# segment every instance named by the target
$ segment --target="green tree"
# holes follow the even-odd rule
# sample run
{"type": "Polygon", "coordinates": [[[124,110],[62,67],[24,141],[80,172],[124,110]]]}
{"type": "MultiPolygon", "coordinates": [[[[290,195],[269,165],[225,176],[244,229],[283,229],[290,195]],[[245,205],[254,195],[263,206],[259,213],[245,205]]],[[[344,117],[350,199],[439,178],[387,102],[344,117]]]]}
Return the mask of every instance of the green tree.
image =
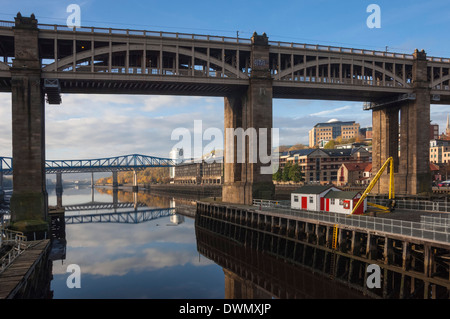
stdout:
{"type": "Polygon", "coordinates": [[[301,169],[298,164],[293,164],[289,169],[289,173],[288,175],[290,180],[297,183],[301,181],[302,177],[302,174],[301,169]]]}
{"type": "Polygon", "coordinates": [[[273,180],[274,180],[278,182],[282,180],[282,169],[279,167],[277,171],[277,173],[276,171],[273,175],[273,180]]]}
{"type": "Polygon", "coordinates": [[[290,163],[286,163],[286,164],[282,172],[282,181],[286,182],[290,180],[289,177],[290,167],[293,165],[290,163]]]}
{"type": "Polygon", "coordinates": [[[336,144],[337,143],[333,140],[330,140],[324,147],[324,149],[334,149],[336,144]]]}

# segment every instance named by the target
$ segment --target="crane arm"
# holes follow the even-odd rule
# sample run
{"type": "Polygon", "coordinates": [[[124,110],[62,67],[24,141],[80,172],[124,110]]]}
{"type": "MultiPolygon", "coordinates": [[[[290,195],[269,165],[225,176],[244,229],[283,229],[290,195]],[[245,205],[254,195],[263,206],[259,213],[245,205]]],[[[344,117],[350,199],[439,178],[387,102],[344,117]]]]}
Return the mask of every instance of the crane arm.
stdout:
{"type": "Polygon", "coordinates": [[[390,169],[389,190],[389,199],[393,199],[395,195],[394,194],[394,171],[393,162],[394,162],[392,157],[389,157],[382,166],[373,179],[362,195],[361,197],[353,209],[351,215],[355,212],[360,205],[364,202],[364,200],[368,195],[380,178],[382,174],[387,167],[389,165],[390,165],[390,169]]]}

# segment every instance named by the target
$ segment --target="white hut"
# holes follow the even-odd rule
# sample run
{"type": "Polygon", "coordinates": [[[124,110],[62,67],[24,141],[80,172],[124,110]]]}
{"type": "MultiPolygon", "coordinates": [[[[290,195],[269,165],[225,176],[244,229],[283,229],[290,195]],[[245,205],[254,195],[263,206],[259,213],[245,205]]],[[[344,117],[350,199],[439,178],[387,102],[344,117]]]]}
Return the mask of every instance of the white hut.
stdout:
{"type": "Polygon", "coordinates": [[[338,191],[338,189],[331,185],[308,185],[301,187],[292,193],[291,194],[291,208],[295,209],[299,209],[313,211],[319,211],[324,210],[325,206],[324,196],[329,192],[333,190],[338,191]]]}
{"type": "MultiPolygon", "coordinates": [[[[358,202],[362,195],[356,191],[341,191],[331,191],[327,192],[324,196],[324,211],[331,212],[341,213],[346,214],[351,214],[354,208],[358,202]]],[[[354,215],[361,215],[366,211],[367,207],[367,199],[365,198],[363,204],[362,202],[356,211],[355,211],[354,215]]]]}

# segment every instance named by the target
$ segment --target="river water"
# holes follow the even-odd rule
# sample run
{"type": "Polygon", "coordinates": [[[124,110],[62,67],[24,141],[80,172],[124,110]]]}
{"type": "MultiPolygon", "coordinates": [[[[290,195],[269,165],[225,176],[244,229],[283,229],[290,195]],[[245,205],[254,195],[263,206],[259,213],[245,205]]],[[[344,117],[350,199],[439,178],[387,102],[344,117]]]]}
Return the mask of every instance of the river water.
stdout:
{"type": "MultiPolygon", "coordinates": [[[[214,234],[201,232],[195,228],[194,218],[180,213],[193,201],[177,197],[140,192],[135,196],[130,192],[119,190],[115,195],[111,189],[94,189],[87,188],[65,188],[62,198],[62,204],[67,207],[72,205],[66,216],[98,215],[99,214],[115,216],[114,221],[120,220],[123,222],[98,222],[99,218],[94,216],[92,221],[78,219],[67,222],[60,241],[56,243],[52,251],[53,267],[50,288],[54,299],[141,299],[208,299],[241,298],[352,298],[363,297],[360,293],[331,281],[327,278],[320,278],[309,271],[269,257],[259,255],[223,238],[215,238],[214,234]],[[257,266],[248,266],[250,271],[264,277],[265,287],[260,287],[241,277],[243,268],[241,264],[247,257],[265,265],[271,265],[270,270],[264,269],[258,270],[257,266]],[[177,215],[164,215],[148,220],[143,217],[148,209],[177,207],[177,215]],[[102,210],[98,208],[87,210],[85,206],[73,207],[73,205],[92,203],[104,203],[102,210]],[[226,260],[240,265],[227,267],[210,256],[217,256],[218,260],[226,260]],[[206,243],[199,242],[199,237],[208,239],[206,243]],[[129,218],[127,223],[125,217],[117,217],[121,213],[129,218]],[[275,285],[279,288],[274,290],[267,287],[275,285]],[[78,272],[74,272],[72,265],[76,265],[78,272]],[[235,273],[237,268],[241,274],[235,273]]],[[[57,199],[54,190],[49,190],[49,205],[56,205],[57,199]]]]}

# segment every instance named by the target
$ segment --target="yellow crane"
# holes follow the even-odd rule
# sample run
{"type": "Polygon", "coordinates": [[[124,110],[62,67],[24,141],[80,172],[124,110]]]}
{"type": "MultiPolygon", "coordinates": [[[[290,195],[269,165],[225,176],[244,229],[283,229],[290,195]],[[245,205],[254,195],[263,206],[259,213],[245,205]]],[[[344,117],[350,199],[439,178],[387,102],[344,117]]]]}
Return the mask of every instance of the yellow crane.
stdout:
{"type": "Polygon", "coordinates": [[[389,198],[390,202],[388,207],[371,203],[366,203],[369,205],[380,209],[386,212],[392,211],[395,205],[394,196],[395,198],[394,189],[394,164],[393,157],[389,157],[385,162],[366,189],[357,203],[353,209],[351,214],[353,214],[357,209],[364,201],[364,200],[373,188],[380,178],[385,169],[390,165],[389,174],[390,175],[389,182],[389,198]]]}

